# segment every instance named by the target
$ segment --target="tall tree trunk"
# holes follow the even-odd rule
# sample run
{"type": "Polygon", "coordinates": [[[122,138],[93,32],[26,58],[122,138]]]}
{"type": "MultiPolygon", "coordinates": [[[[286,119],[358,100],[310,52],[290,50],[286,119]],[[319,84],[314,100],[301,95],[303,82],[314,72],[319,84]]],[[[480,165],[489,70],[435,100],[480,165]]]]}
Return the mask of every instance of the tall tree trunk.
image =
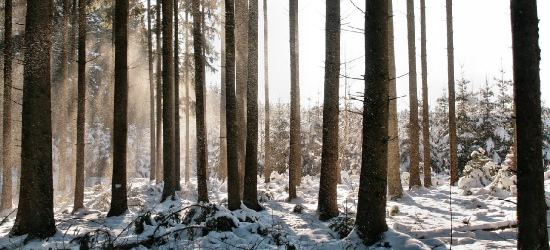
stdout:
{"type": "Polygon", "coordinates": [[[409,190],[416,186],[421,186],[419,167],[419,135],[418,112],[417,83],[416,64],[415,29],[414,6],[414,0],[407,0],[407,20],[408,42],[409,73],[409,101],[410,113],[409,120],[410,128],[410,160],[409,167],[410,173],[409,190]]]}
{"type": "Polygon", "coordinates": [[[60,141],[59,140],[58,171],[58,178],[57,189],[62,192],[66,191],[67,183],[67,173],[68,167],[67,162],[67,135],[68,101],[68,82],[69,78],[68,69],[68,59],[69,27],[69,12],[70,14],[69,0],[63,0],[63,7],[62,37],[61,64],[61,84],[60,93],[58,101],[58,109],[60,118],[58,124],[59,137],[60,141]]]}
{"type": "Polygon", "coordinates": [[[380,240],[383,232],[387,230],[387,225],[385,219],[386,211],[387,163],[388,137],[388,121],[389,107],[388,103],[389,91],[388,64],[388,2],[376,0],[372,1],[366,0],[365,25],[365,91],[363,117],[363,126],[362,157],[356,226],[365,245],[369,246],[380,240]]]}
{"type": "Polygon", "coordinates": [[[339,88],[340,66],[340,0],[327,0],[326,5],[326,29],[325,69],[324,92],[323,119],[323,137],[321,167],[321,176],[319,188],[319,198],[318,205],[319,219],[325,221],[330,219],[338,215],[337,195],[338,173],[339,115],[339,88]]]}
{"type": "Polygon", "coordinates": [[[2,183],[1,205],[0,210],[11,209],[12,207],[12,83],[13,85],[12,76],[13,61],[12,38],[12,12],[13,14],[12,0],[5,0],[5,24],[4,41],[5,45],[4,54],[4,82],[3,117],[3,139],[2,154],[3,160],[2,183]]]}
{"type": "Polygon", "coordinates": [[[237,106],[236,110],[238,126],[238,136],[239,142],[238,146],[239,152],[239,196],[241,200],[243,199],[244,183],[244,169],[246,153],[246,137],[247,133],[246,128],[246,97],[247,93],[248,49],[248,0],[235,0],[235,33],[236,55],[236,96],[237,106]]]}
{"type": "Polygon", "coordinates": [[[197,147],[197,173],[198,195],[198,202],[208,202],[208,198],[206,169],[208,164],[207,151],[206,115],[205,80],[205,62],[203,56],[203,41],[201,31],[201,20],[204,14],[200,12],[200,0],[193,0],[192,4],[193,10],[193,29],[195,72],[196,115],[197,147]]]}
{"type": "Polygon", "coordinates": [[[225,0],[225,22],[226,20],[225,30],[226,44],[225,42],[226,52],[226,79],[226,110],[227,144],[228,151],[227,155],[228,179],[227,185],[228,189],[228,208],[233,211],[241,208],[240,207],[241,201],[239,193],[239,180],[238,167],[239,161],[238,156],[239,152],[237,147],[239,142],[238,137],[238,128],[236,112],[237,105],[236,104],[235,81],[235,5],[234,0],[225,0]]]}
{"type": "Polygon", "coordinates": [[[156,46],[157,62],[157,105],[157,120],[156,118],[157,125],[156,130],[157,134],[156,149],[156,183],[158,184],[162,183],[163,179],[163,161],[162,140],[163,136],[162,127],[162,105],[163,95],[162,78],[161,49],[161,43],[162,39],[161,34],[161,30],[162,26],[161,21],[161,0],[157,0],[157,28],[156,32],[157,42],[156,46]]]}
{"type": "Polygon", "coordinates": [[[300,132],[300,102],[299,79],[299,49],[298,26],[298,0],[289,0],[289,15],[290,37],[290,44],[291,90],[290,134],[290,144],[289,167],[289,201],[297,197],[296,190],[297,186],[299,186],[301,177],[301,155],[300,132]]]}
{"type": "Polygon", "coordinates": [[[78,40],[78,88],[77,93],[78,97],[77,120],[77,137],[76,164],[75,187],[75,191],[73,212],[75,212],[79,209],[84,207],[83,200],[84,202],[84,189],[85,181],[84,177],[85,159],[85,137],[86,97],[86,1],[79,1],[78,11],[79,15],[78,40]]]}
{"type": "Polygon", "coordinates": [[[447,35],[447,46],[448,68],[448,76],[449,108],[449,140],[451,178],[450,183],[452,185],[456,185],[458,181],[458,167],[457,144],[456,121],[455,109],[454,68],[454,58],[453,35],[452,7],[452,0],[446,0],[446,13],[447,35]]]}
{"type": "Polygon", "coordinates": [[[163,35],[162,46],[162,77],[163,107],[162,111],[163,131],[163,173],[164,187],[161,201],[165,201],[169,197],[175,199],[175,132],[174,81],[174,67],[173,34],[173,0],[162,0],[162,31],[163,35]]]}
{"type": "Polygon", "coordinates": [[[77,52],[78,42],[77,38],[78,16],[78,5],[77,0],[73,0],[71,10],[71,28],[70,32],[71,48],[69,52],[70,66],[69,72],[71,81],[69,92],[70,91],[68,100],[70,100],[68,110],[68,122],[71,128],[71,133],[67,136],[70,138],[71,156],[68,165],[70,166],[71,186],[71,193],[75,193],[76,171],[76,139],[77,135],[76,130],[77,124],[78,100],[77,91],[78,86],[77,81],[77,52]]]}
{"type": "Polygon", "coordinates": [[[514,86],[515,93],[514,102],[516,108],[517,152],[516,159],[518,171],[517,175],[518,201],[517,207],[518,225],[518,249],[549,249],[547,225],[547,208],[545,202],[544,177],[544,168],[542,164],[542,137],[540,77],[539,63],[541,58],[540,53],[538,28],[537,4],[535,0],[511,0],[511,12],[514,86]]]}
{"type": "Polygon", "coordinates": [[[129,0],[117,0],[115,7],[114,29],[115,34],[115,73],[114,100],[113,133],[113,161],[112,190],[111,207],[107,215],[108,217],[113,216],[119,216],[128,210],[127,203],[126,171],[127,171],[126,163],[127,143],[127,131],[128,125],[127,121],[128,99],[128,64],[127,60],[128,56],[128,24],[129,0]]]}
{"type": "Polygon", "coordinates": [[[424,183],[424,187],[429,187],[432,185],[431,180],[431,162],[430,151],[431,153],[430,144],[429,115],[428,94],[427,71],[427,63],[426,40],[426,13],[425,0],[420,0],[421,10],[421,59],[422,81],[422,118],[423,150],[423,161],[424,183]]]}
{"type": "Polygon", "coordinates": [[[243,203],[249,208],[258,211],[264,210],[258,202],[257,189],[258,159],[257,161],[258,145],[258,0],[250,0],[249,5],[248,46],[249,44],[248,55],[248,75],[247,98],[247,127],[246,150],[245,170],[244,189],[243,203]]]}
{"type": "Polygon", "coordinates": [[[174,171],[175,177],[175,191],[181,191],[180,182],[180,139],[180,124],[179,101],[179,9],[178,0],[174,0],[174,88],[175,122],[175,167],[174,171]]]}
{"type": "Polygon", "coordinates": [[[220,157],[219,161],[220,161],[218,173],[218,179],[224,181],[227,177],[227,140],[226,117],[226,63],[226,49],[225,45],[226,41],[225,34],[225,3],[221,3],[221,29],[220,33],[221,39],[221,85],[220,108],[220,157]]]}
{"type": "MultiPolygon", "coordinates": [[[[189,140],[190,142],[189,136],[190,124],[189,120],[190,114],[190,105],[191,103],[189,93],[189,87],[190,83],[189,78],[190,71],[189,42],[188,35],[189,28],[186,28],[185,49],[185,53],[186,57],[185,62],[185,88],[186,96],[185,98],[186,102],[186,106],[185,110],[186,114],[185,123],[186,123],[185,148],[185,156],[186,154],[185,163],[185,182],[188,183],[190,179],[190,149],[189,140]]],[[[188,13],[186,13],[186,24],[188,24],[188,13]]]]}
{"type": "Polygon", "coordinates": [[[265,92],[265,120],[264,143],[264,154],[265,152],[264,161],[264,171],[265,183],[270,182],[270,177],[272,169],[271,163],[270,144],[270,114],[269,91],[269,77],[268,64],[269,60],[268,45],[268,31],[267,0],[263,0],[264,28],[264,70],[265,92]]]}
{"type": "Polygon", "coordinates": [[[51,78],[50,53],[52,46],[52,24],[53,0],[29,1],[27,5],[25,33],[25,47],[23,91],[22,119],[21,158],[21,170],[19,203],[15,222],[11,231],[11,235],[21,235],[28,234],[27,240],[38,238],[43,239],[53,236],[56,232],[54,217],[53,200],[52,146],[51,113],[51,78]]]}
{"type": "MultiPolygon", "coordinates": [[[[205,138],[208,138],[207,137],[206,115],[206,74],[205,72],[207,63],[206,60],[206,48],[207,44],[206,37],[206,28],[205,19],[206,14],[204,10],[204,6],[201,6],[201,23],[202,55],[202,60],[203,64],[202,71],[202,80],[203,84],[202,84],[204,103],[203,107],[204,111],[205,120],[204,125],[204,130],[205,138]]],[[[206,181],[209,181],[208,155],[207,139],[205,139],[205,150],[204,154],[206,155],[205,173],[206,181]]]]}
{"type": "Polygon", "coordinates": [[[150,97],[150,144],[150,180],[154,180],[156,176],[156,141],[155,118],[155,100],[154,85],[153,62],[152,49],[151,14],[151,0],[147,0],[147,22],[148,27],[147,31],[148,61],[149,69],[148,74],[149,72],[150,97]]]}
{"type": "Polygon", "coordinates": [[[403,197],[403,188],[401,182],[399,148],[398,129],[397,106],[396,79],[395,57],[394,42],[394,36],[393,13],[392,0],[388,1],[388,16],[390,17],[388,20],[388,58],[389,90],[389,107],[388,136],[388,199],[395,200],[403,197]]]}

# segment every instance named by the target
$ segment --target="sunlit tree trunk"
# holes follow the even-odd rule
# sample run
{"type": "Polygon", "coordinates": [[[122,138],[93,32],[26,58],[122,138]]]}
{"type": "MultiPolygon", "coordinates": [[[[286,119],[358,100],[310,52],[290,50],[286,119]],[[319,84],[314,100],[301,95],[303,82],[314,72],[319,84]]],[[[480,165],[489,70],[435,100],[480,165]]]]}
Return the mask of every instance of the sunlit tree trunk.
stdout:
{"type": "Polygon", "coordinates": [[[61,82],[60,93],[58,99],[58,104],[57,104],[60,117],[58,121],[57,128],[59,132],[59,140],[58,149],[59,153],[58,158],[58,178],[57,189],[62,192],[66,191],[67,183],[67,171],[69,166],[67,164],[67,129],[68,101],[68,82],[69,78],[68,69],[68,59],[69,27],[69,12],[70,8],[69,4],[69,0],[63,0],[62,40],[61,59],[61,82]]]}
{"type": "Polygon", "coordinates": [[[220,57],[221,61],[221,85],[220,108],[220,156],[219,163],[218,178],[223,181],[227,178],[227,140],[226,117],[226,79],[226,67],[225,63],[226,58],[225,43],[226,42],[225,35],[225,3],[221,3],[221,29],[220,33],[221,39],[221,53],[220,57]]]}
{"type": "Polygon", "coordinates": [[[291,89],[291,93],[290,132],[290,144],[289,167],[289,200],[297,198],[296,189],[299,186],[301,177],[301,154],[300,131],[300,101],[299,78],[299,49],[298,26],[298,0],[289,0],[289,15],[290,37],[290,47],[291,89]]]}
{"type": "Polygon", "coordinates": [[[225,42],[226,52],[226,110],[227,144],[228,151],[227,154],[228,180],[227,184],[228,190],[228,209],[233,210],[240,209],[241,201],[239,193],[239,181],[238,166],[239,162],[238,155],[238,128],[236,112],[237,105],[236,104],[235,81],[235,18],[234,14],[235,10],[235,4],[233,0],[225,0],[225,22],[226,20],[225,30],[226,44],[225,42]]]}
{"type": "Polygon", "coordinates": [[[270,137],[270,114],[269,91],[269,79],[268,64],[269,60],[268,46],[268,27],[267,4],[267,0],[263,0],[264,28],[264,64],[265,98],[265,116],[264,149],[264,171],[265,183],[270,182],[270,177],[272,169],[271,162],[271,157],[270,150],[271,152],[270,137]]]}
{"type": "Polygon", "coordinates": [[[544,167],[542,163],[542,133],[541,110],[540,73],[539,67],[541,58],[540,53],[538,27],[539,20],[537,14],[537,0],[511,0],[511,12],[514,86],[514,101],[516,108],[517,152],[516,158],[517,166],[517,175],[518,201],[517,206],[518,228],[518,249],[549,249],[547,225],[547,209],[545,201],[544,174],[544,167]]]}
{"type": "Polygon", "coordinates": [[[319,219],[325,221],[330,219],[338,215],[337,195],[338,171],[339,114],[339,88],[340,66],[340,0],[326,0],[326,33],[325,66],[324,94],[323,117],[323,127],[322,131],[323,137],[321,168],[321,174],[319,188],[319,197],[318,205],[319,219]]]}
{"type": "Polygon", "coordinates": [[[386,214],[387,161],[388,139],[388,118],[389,110],[388,99],[389,95],[388,60],[388,1],[374,0],[366,0],[365,23],[365,93],[363,111],[363,128],[362,157],[356,226],[365,246],[369,246],[380,240],[383,234],[388,228],[385,220],[386,214]]]}
{"type": "Polygon", "coordinates": [[[410,131],[410,158],[409,169],[410,173],[409,190],[416,186],[421,186],[419,167],[419,135],[418,112],[417,84],[416,63],[415,27],[414,8],[414,0],[407,0],[407,20],[408,42],[409,73],[409,103],[410,113],[409,117],[410,131]]]}
{"type": "Polygon", "coordinates": [[[13,66],[12,63],[13,59],[12,42],[12,12],[13,14],[12,0],[5,0],[5,22],[4,41],[5,45],[4,54],[4,85],[3,108],[3,139],[2,154],[3,160],[1,206],[1,210],[9,209],[12,208],[12,129],[12,70],[13,66]]]}
{"type": "Polygon", "coordinates": [[[78,78],[77,82],[78,86],[77,94],[78,98],[77,119],[77,135],[76,164],[75,187],[75,192],[73,210],[74,213],[79,209],[84,207],[83,200],[84,202],[84,189],[85,181],[84,177],[85,157],[85,131],[86,103],[86,1],[79,1],[78,12],[78,20],[79,24],[78,31],[78,78]]]}
{"type": "Polygon", "coordinates": [[[236,96],[237,106],[236,110],[238,126],[238,136],[239,142],[238,146],[239,150],[239,194],[241,201],[243,197],[244,181],[244,168],[246,153],[246,137],[247,133],[246,128],[246,97],[247,93],[248,49],[248,0],[235,0],[235,38],[236,60],[236,96]]]}
{"type": "Polygon", "coordinates": [[[427,63],[426,40],[426,13],[425,0],[420,0],[421,10],[421,59],[422,81],[422,118],[422,125],[423,141],[422,139],[423,147],[423,161],[424,183],[424,187],[429,187],[432,185],[431,180],[431,169],[430,144],[429,115],[428,94],[427,71],[427,63]]]}
{"type": "Polygon", "coordinates": [[[401,183],[400,168],[399,146],[398,131],[397,104],[396,81],[395,56],[394,44],[393,9],[391,0],[387,2],[389,6],[388,9],[389,15],[388,22],[388,57],[389,89],[389,103],[388,140],[388,198],[393,200],[401,198],[403,195],[403,188],[401,183]]]}
{"type": "Polygon", "coordinates": [[[258,151],[258,0],[250,0],[249,5],[249,18],[248,43],[249,47],[248,52],[248,75],[247,98],[247,131],[246,148],[245,171],[243,203],[249,208],[258,211],[263,210],[258,201],[257,187],[258,161],[257,157],[258,151]]]}
{"type": "Polygon", "coordinates": [[[15,221],[10,233],[17,236],[27,234],[27,240],[38,238],[43,239],[53,236],[56,232],[54,217],[52,160],[51,99],[51,78],[50,53],[52,46],[52,22],[53,0],[44,0],[42,1],[28,1],[27,6],[25,33],[25,46],[23,92],[22,117],[21,160],[21,170],[19,204],[15,221]]]}
{"type": "Polygon", "coordinates": [[[127,201],[127,177],[126,173],[127,169],[126,163],[127,143],[127,134],[128,124],[127,120],[128,100],[128,25],[129,0],[117,0],[115,7],[114,31],[115,39],[115,75],[114,98],[113,135],[113,163],[111,207],[107,215],[108,217],[113,216],[119,216],[128,210],[127,201]]]}
{"type": "Polygon", "coordinates": [[[150,97],[150,159],[150,180],[154,180],[156,176],[156,141],[155,118],[155,103],[154,82],[152,48],[151,15],[151,7],[150,0],[147,0],[147,22],[148,27],[147,32],[148,59],[149,69],[148,74],[149,72],[150,97]]]}
{"type": "Polygon", "coordinates": [[[163,179],[163,167],[162,162],[163,158],[162,143],[163,134],[162,129],[162,105],[163,95],[162,80],[161,45],[162,38],[161,35],[162,28],[161,19],[162,21],[161,12],[161,0],[157,0],[157,25],[156,36],[157,40],[156,44],[157,64],[157,87],[156,110],[157,112],[156,117],[157,117],[156,121],[157,125],[156,128],[157,139],[156,144],[157,145],[156,150],[156,184],[162,183],[163,179]]]}
{"type": "Polygon", "coordinates": [[[448,67],[448,71],[449,113],[449,140],[451,179],[450,181],[451,185],[456,185],[458,181],[458,164],[457,145],[456,122],[455,108],[454,69],[454,58],[453,35],[452,7],[452,0],[446,0],[446,13],[447,35],[447,49],[448,67]]]}

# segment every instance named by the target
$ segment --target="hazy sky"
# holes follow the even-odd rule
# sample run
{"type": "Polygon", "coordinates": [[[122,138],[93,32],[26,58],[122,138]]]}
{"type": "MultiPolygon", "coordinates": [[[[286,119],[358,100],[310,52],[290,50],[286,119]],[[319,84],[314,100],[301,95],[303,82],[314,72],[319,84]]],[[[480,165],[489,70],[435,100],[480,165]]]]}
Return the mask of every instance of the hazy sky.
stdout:
{"type": "MultiPolygon", "coordinates": [[[[509,0],[454,0],[453,7],[455,62],[455,78],[460,79],[463,73],[465,78],[471,81],[475,88],[484,83],[486,75],[490,80],[495,76],[501,77],[499,71],[502,67],[506,72],[505,79],[512,79],[512,61],[509,0]]],[[[299,0],[300,76],[301,100],[303,105],[315,105],[318,100],[322,102],[324,71],[324,52],[325,2],[321,0],[299,0]]],[[[269,46],[269,73],[271,102],[283,101],[288,103],[290,90],[288,0],[268,0],[269,46]]],[[[430,105],[435,105],[435,100],[446,92],[447,79],[445,0],[426,0],[427,24],[428,81],[429,87],[430,105]]],[[[364,72],[364,35],[355,32],[364,27],[364,14],[357,8],[364,9],[365,0],[341,0],[342,26],[341,48],[342,62],[348,61],[348,75],[359,78],[364,72]],[[353,6],[352,1],[358,6],[353,6]]],[[[406,0],[393,0],[397,76],[408,73],[406,13],[406,0]]],[[[540,45],[542,51],[541,72],[542,100],[547,100],[550,89],[545,83],[550,81],[550,63],[545,58],[548,53],[545,46],[549,43],[548,31],[550,23],[542,13],[550,13],[550,1],[538,0],[539,13],[540,45]]],[[[263,68],[263,20],[262,1],[260,0],[259,67],[260,101],[264,99],[263,83],[264,79],[263,68]]],[[[419,94],[421,93],[420,54],[420,19],[419,0],[415,1],[416,38],[419,94]]],[[[404,76],[397,81],[398,96],[406,96],[398,102],[400,110],[408,105],[408,77],[404,76]]],[[[349,84],[353,87],[352,92],[362,91],[364,85],[362,81],[349,80],[349,84]]],[[[220,83],[213,76],[207,81],[211,83],[220,83]]],[[[345,79],[341,79],[342,86],[345,79]]]]}

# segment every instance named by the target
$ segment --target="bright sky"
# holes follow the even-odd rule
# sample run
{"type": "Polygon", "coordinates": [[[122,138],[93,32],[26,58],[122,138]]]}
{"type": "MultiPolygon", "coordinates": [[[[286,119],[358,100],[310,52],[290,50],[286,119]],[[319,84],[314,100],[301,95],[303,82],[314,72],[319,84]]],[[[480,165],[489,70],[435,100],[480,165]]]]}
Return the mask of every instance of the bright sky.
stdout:
{"type": "MultiPolygon", "coordinates": [[[[507,73],[505,78],[512,79],[512,61],[509,1],[501,0],[455,0],[453,4],[455,60],[455,78],[459,80],[462,71],[465,78],[473,82],[475,89],[485,82],[485,77],[500,76],[499,71],[502,66],[507,73]]],[[[301,99],[302,105],[315,105],[318,101],[322,102],[324,71],[324,51],[325,2],[320,0],[299,0],[300,77],[301,99]]],[[[290,90],[288,0],[270,0],[268,4],[269,60],[270,100],[288,102],[290,90]]],[[[426,0],[427,16],[428,81],[429,86],[430,104],[435,106],[435,100],[446,92],[447,76],[445,1],[426,0]]],[[[348,75],[359,78],[364,72],[364,44],[364,35],[353,32],[364,27],[364,14],[353,5],[352,1],[362,10],[366,2],[359,0],[342,0],[342,50],[342,62],[360,58],[348,64],[348,75]]],[[[395,43],[397,76],[408,73],[406,14],[406,0],[394,0],[395,43]]],[[[541,13],[548,13],[550,9],[550,1],[538,0],[540,39],[539,43],[542,51],[541,72],[542,100],[549,101],[547,97],[550,93],[550,86],[546,82],[550,81],[550,60],[544,60],[550,56],[545,46],[549,43],[549,33],[550,21],[541,13]]],[[[262,0],[260,4],[259,33],[259,67],[260,101],[264,99],[263,83],[264,79],[263,68],[263,21],[262,0]]],[[[419,0],[415,0],[415,5],[417,60],[419,93],[421,93],[420,56],[420,19],[419,0]]],[[[398,79],[398,96],[408,96],[408,76],[398,79]]],[[[352,92],[363,91],[363,81],[350,81],[352,92]]],[[[404,109],[408,104],[408,97],[400,99],[399,108],[404,109]]],[[[209,82],[219,83],[219,80],[210,78],[209,82]]]]}

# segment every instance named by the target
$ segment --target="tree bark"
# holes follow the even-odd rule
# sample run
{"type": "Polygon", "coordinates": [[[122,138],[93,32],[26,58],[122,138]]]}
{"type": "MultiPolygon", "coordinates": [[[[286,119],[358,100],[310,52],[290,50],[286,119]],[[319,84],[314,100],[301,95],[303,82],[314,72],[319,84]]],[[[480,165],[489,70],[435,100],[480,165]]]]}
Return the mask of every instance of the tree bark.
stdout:
{"type": "Polygon", "coordinates": [[[258,211],[264,210],[258,202],[257,188],[258,162],[257,158],[258,150],[258,0],[250,0],[249,5],[248,46],[248,75],[247,98],[247,131],[246,148],[245,171],[243,202],[248,208],[258,211]]]}
{"type": "Polygon", "coordinates": [[[417,83],[416,64],[415,30],[414,5],[414,0],[407,0],[407,20],[408,42],[409,73],[409,100],[410,114],[409,118],[410,132],[410,158],[409,169],[410,173],[409,190],[416,186],[421,186],[419,167],[419,136],[418,113],[417,83]]]}
{"type": "Polygon", "coordinates": [[[422,81],[422,118],[423,150],[423,161],[424,183],[424,187],[429,187],[432,185],[431,180],[431,162],[430,151],[431,153],[430,144],[429,115],[428,94],[427,71],[427,63],[426,40],[426,13],[425,0],[420,0],[421,10],[421,59],[422,81]]]}
{"type": "Polygon", "coordinates": [[[366,0],[365,25],[365,91],[363,117],[363,126],[362,157],[356,226],[364,244],[370,246],[381,239],[383,232],[387,230],[387,225],[385,220],[386,210],[386,197],[388,157],[388,123],[389,105],[388,50],[388,1],[372,1],[366,0]]]}
{"type": "Polygon", "coordinates": [[[225,30],[226,44],[225,42],[226,54],[226,110],[227,144],[228,151],[227,154],[228,180],[227,184],[228,190],[228,209],[233,211],[241,208],[240,207],[241,201],[239,193],[239,181],[238,166],[239,162],[238,153],[238,128],[236,112],[237,105],[236,105],[235,82],[235,18],[234,14],[235,10],[235,5],[234,0],[225,0],[225,22],[226,20],[225,30]]]}
{"type": "Polygon", "coordinates": [[[180,174],[180,156],[181,158],[180,149],[180,130],[179,93],[179,9],[178,0],[174,0],[174,89],[175,129],[175,167],[174,171],[175,177],[175,191],[181,191],[180,182],[181,179],[180,174]]]}
{"type": "Polygon", "coordinates": [[[227,140],[226,117],[226,61],[226,49],[225,26],[225,3],[221,3],[221,29],[220,33],[221,39],[221,85],[220,108],[220,161],[218,173],[218,179],[224,181],[227,177],[227,140]]]}
{"type": "Polygon", "coordinates": [[[542,164],[542,137],[540,77],[539,63],[541,58],[540,53],[538,27],[537,4],[535,0],[511,0],[512,47],[513,51],[514,99],[516,110],[517,150],[516,160],[517,164],[517,174],[518,202],[517,206],[518,226],[518,249],[549,249],[547,225],[547,209],[545,201],[544,178],[544,168],[542,164]]]}
{"type": "Polygon", "coordinates": [[[299,186],[301,178],[301,155],[300,132],[300,101],[299,78],[299,49],[298,26],[298,0],[289,0],[289,15],[290,37],[290,44],[291,90],[290,134],[290,144],[289,167],[289,201],[293,199],[297,198],[296,189],[299,186]]]}
{"type": "MultiPolygon", "coordinates": [[[[189,87],[190,83],[189,79],[190,69],[189,49],[188,28],[186,30],[186,35],[185,42],[186,40],[185,51],[186,58],[185,61],[185,88],[186,96],[185,98],[186,102],[186,106],[185,110],[186,114],[185,123],[186,123],[185,148],[185,156],[186,154],[185,163],[185,181],[187,184],[190,180],[190,153],[189,136],[190,124],[189,120],[190,114],[190,105],[191,103],[189,95],[189,87]]],[[[186,12],[186,24],[188,24],[188,15],[186,12]]]]}
{"type": "Polygon", "coordinates": [[[451,185],[456,185],[458,182],[458,165],[456,124],[455,105],[454,62],[453,32],[452,9],[452,0],[446,0],[446,13],[447,35],[447,46],[448,68],[448,76],[449,108],[449,140],[451,180],[450,181],[451,185]]]}
{"type": "Polygon", "coordinates": [[[151,14],[151,0],[147,0],[147,23],[148,27],[147,32],[148,59],[149,71],[150,99],[150,162],[150,180],[154,180],[156,176],[156,141],[155,118],[155,100],[154,86],[153,62],[152,49],[151,14]]]}
{"type": "Polygon", "coordinates": [[[339,88],[340,66],[340,0],[327,0],[326,5],[326,29],[325,69],[324,92],[323,119],[323,137],[321,167],[321,173],[319,189],[319,198],[318,205],[319,219],[325,221],[338,216],[337,193],[338,175],[339,117],[339,88]]]}
{"type": "Polygon", "coordinates": [[[156,46],[157,62],[157,102],[156,106],[157,110],[157,118],[156,120],[157,124],[156,131],[157,137],[156,146],[156,184],[162,183],[163,179],[163,161],[162,138],[163,133],[162,129],[162,105],[163,95],[162,78],[161,47],[161,40],[162,42],[161,31],[162,27],[161,20],[161,0],[157,0],[157,28],[156,32],[157,42],[156,46]]]}
{"type": "Polygon", "coordinates": [[[75,187],[75,192],[73,209],[73,213],[79,209],[84,207],[84,189],[85,181],[84,177],[85,159],[85,128],[86,106],[86,1],[79,1],[78,10],[78,20],[79,24],[78,31],[78,80],[77,101],[78,99],[77,116],[77,137],[76,164],[75,187]]]}
{"type": "Polygon", "coordinates": [[[265,116],[264,149],[264,171],[265,183],[270,182],[270,177],[272,169],[271,164],[271,157],[270,150],[271,152],[270,133],[270,114],[269,91],[269,77],[268,65],[269,61],[268,44],[268,29],[267,0],[263,0],[264,28],[264,70],[265,92],[265,116]]]}
{"type": "Polygon", "coordinates": [[[244,174],[246,151],[246,137],[247,133],[246,128],[246,98],[247,94],[248,48],[248,0],[235,0],[235,27],[236,61],[236,96],[237,106],[236,110],[238,126],[238,136],[239,142],[238,146],[239,150],[239,195],[241,200],[243,199],[244,183],[244,174]]]}
{"type": "Polygon", "coordinates": [[[398,129],[397,106],[396,79],[395,57],[394,42],[393,12],[392,1],[388,1],[388,16],[390,17],[388,20],[388,58],[389,90],[389,117],[388,132],[389,130],[388,143],[388,199],[395,200],[403,197],[403,188],[401,182],[399,148],[398,129]]]}
{"type": "Polygon", "coordinates": [[[5,0],[5,23],[4,42],[5,46],[4,53],[4,85],[3,108],[3,140],[2,153],[3,161],[2,183],[1,205],[0,210],[11,209],[12,207],[12,83],[13,56],[12,43],[12,12],[13,14],[12,0],[5,0]]]}
{"type": "Polygon", "coordinates": [[[126,172],[127,134],[128,122],[127,124],[128,96],[128,24],[129,0],[117,0],[115,7],[114,31],[115,35],[115,75],[114,98],[113,135],[113,163],[112,190],[111,207],[107,215],[108,217],[121,215],[128,210],[127,201],[126,172]]]}
{"type": "Polygon", "coordinates": [[[198,202],[208,203],[209,201],[208,197],[206,169],[208,165],[207,145],[206,122],[206,102],[205,93],[205,64],[203,50],[203,40],[201,30],[201,20],[204,16],[200,11],[200,0],[193,0],[192,4],[193,12],[193,30],[195,70],[196,118],[197,148],[197,173],[198,195],[198,202]]]}
{"type": "Polygon", "coordinates": [[[60,93],[58,101],[58,111],[60,119],[58,121],[59,140],[58,148],[59,152],[58,159],[58,178],[57,189],[62,192],[66,191],[67,183],[67,173],[68,167],[67,162],[67,135],[68,101],[68,82],[69,78],[68,69],[68,59],[69,27],[69,0],[64,0],[63,5],[62,39],[61,60],[61,82],[60,93]]]}
{"type": "Polygon", "coordinates": [[[173,0],[162,0],[162,31],[163,35],[162,46],[162,78],[163,106],[162,110],[163,134],[163,176],[164,186],[161,200],[164,201],[169,197],[175,200],[175,129],[174,82],[174,67],[173,34],[173,0]]]}
{"type": "Polygon", "coordinates": [[[77,123],[78,101],[77,70],[77,52],[78,43],[77,39],[78,15],[78,5],[77,0],[73,0],[71,10],[71,24],[72,26],[70,32],[71,48],[69,52],[70,65],[69,66],[70,70],[69,71],[71,82],[69,102],[68,113],[68,122],[71,128],[71,133],[68,135],[70,139],[71,155],[68,165],[70,166],[71,186],[71,193],[74,193],[76,174],[76,139],[77,135],[76,131],[77,123]]]}
{"type": "Polygon", "coordinates": [[[52,21],[53,1],[43,0],[45,1],[28,1],[27,6],[25,33],[25,47],[23,91],[22,119],[21,158],[21,170],[19,203],[15,222],[10,235],[21,235],[28,234],[27,240],[38,238],[43,239],[53,236],[56,232],[53,204],[52,150],[51,103],[51,78],[50,53],[52,46],[52,21]]]}

